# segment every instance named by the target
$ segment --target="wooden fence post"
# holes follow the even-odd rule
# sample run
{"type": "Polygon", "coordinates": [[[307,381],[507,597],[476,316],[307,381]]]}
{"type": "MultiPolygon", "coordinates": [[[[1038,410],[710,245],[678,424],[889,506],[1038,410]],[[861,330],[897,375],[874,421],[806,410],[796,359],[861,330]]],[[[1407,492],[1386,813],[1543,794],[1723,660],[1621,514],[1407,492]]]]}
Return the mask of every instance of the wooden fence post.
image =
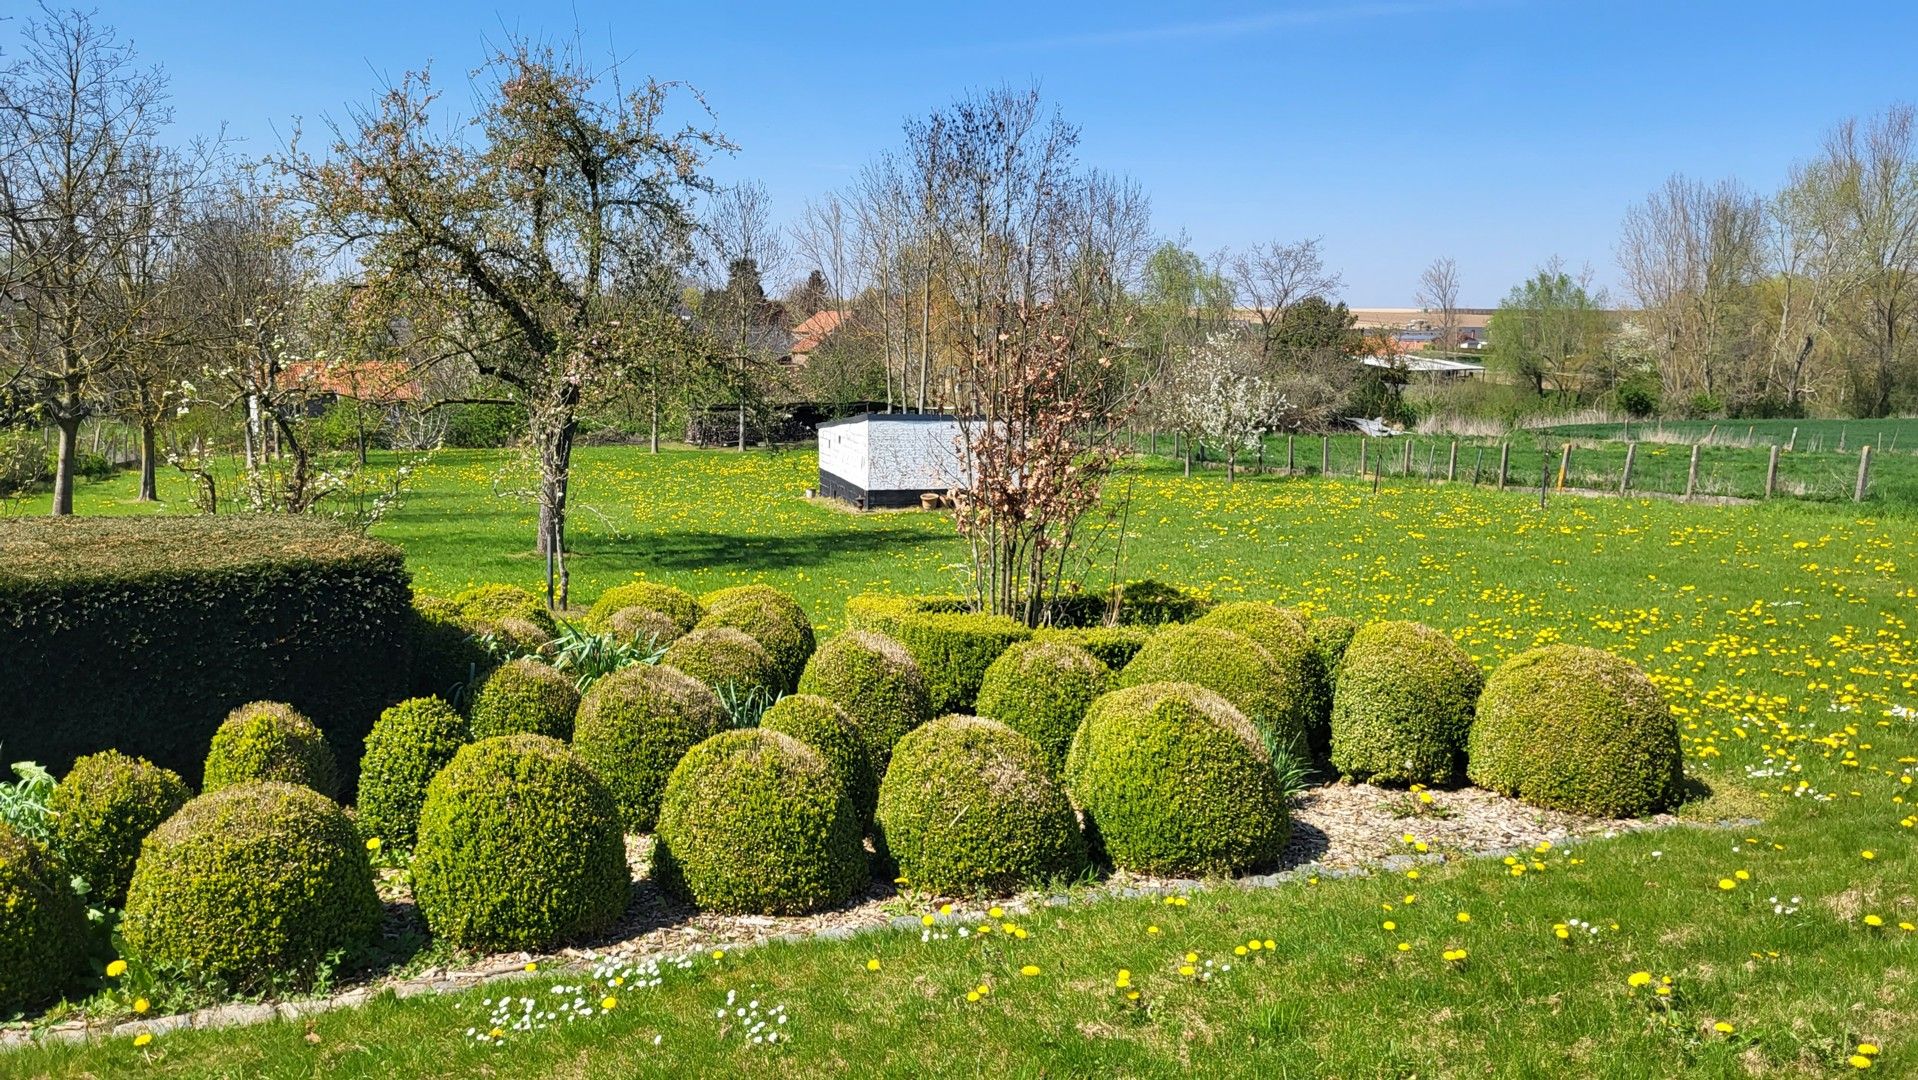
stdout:
{"type": "Polygon", "coordinates": [[[1695,492],[1701,444],[1693,443],[1691,449],[1684,498],[1688,500],[1692,498],[1695,492]]]}
{"type": "Polygon", "coordinates": [[[1295,465],[1294,442],[1295,435],[1288,434],[1287,438],[1286,457],[1286,474],[1289,476],[1293,475],[1295,465]]]}
{"type": "Polygon", "coordinates": [[[1472,483],[1475,487],[1480,481],[1481,471],[1484,453],[1484,448],[1481,446],[1476,449],[1472,478],[1472,483]]]}
{"type": "Polygon", "coordinates": [[[1558,472],[1558,481],[1557,486],[1560,491],[1565,489],[1572,448],[1572,444],[1568,441],[1563,446],[1558,472]]]}
{"type": "Polygon", "coordinates": [[[1497,486],[1497,490],[1504,490],[1507,484],[1509,455],[1509,443],[1501,443],[1501,448],[1497,486]]]}
{"type": "Polygon", "coordinates": [[[1367,437],[1362,435],[1361,440],[1361,450],[1358,474],[1362,479],[1366,473],[1369,441],[1367,437]]]}
{"type": "Polygon", "coordinates": [[[1865,500],[1868,488],[1870,465],[1873,447],[1869,441],[1861,446],[1859,464],[1854,492],[1854,502],[1861,502],[1865,500]]]}
{"type": "Polygon", "coordinates": [[[1629,490],[1632,472],[1635,461],[1636,442],[1628,442],[1626,455],[1620,481],[1619,492],[1623,494],[1629,490]]]}
{"type": "Polygon", "coordinates": [[[1764,487],[1764,499],[1768,500],[1772,498],[1775,489],[1780,448],[1775,442],[1770,448],[1764,487]]]}
{"type": "Polygon", "coordinates": [[[1458,445],[1457,439],[1452,439],[1448,456],[1447,482],[1452,482],[1456,480],[1458,445]]]}
{"type": "Polygon", "coordinates": [[[1541,510],[1545,509],[1547,504],[1547,496],[1551,472],[1550,461],[1547,459],[1541,463],[1541,482],[1539,492],[1539,505],[1541,510]]]}
{"type": "Polygon", "coordinates": [[[1406,436],[1405,447],[1401,465],[1401,476],[1408,476],[1412,464],[1413,448],[1413,441],[1410,436],[1406,436]]]}
{"type": "Polygon", "coordinates": [[[1795,445],[1799,429],[1794,427],[1785,449],[1789,451],[1795,450],[1795,445]]]}
{"type": "Polygon", "coordinates": [[[1330,436],[1328,434],[1321,437],[1321,477],[1329,475],[1329,467],[1330,461],[1329,444],[1330,436]]]}

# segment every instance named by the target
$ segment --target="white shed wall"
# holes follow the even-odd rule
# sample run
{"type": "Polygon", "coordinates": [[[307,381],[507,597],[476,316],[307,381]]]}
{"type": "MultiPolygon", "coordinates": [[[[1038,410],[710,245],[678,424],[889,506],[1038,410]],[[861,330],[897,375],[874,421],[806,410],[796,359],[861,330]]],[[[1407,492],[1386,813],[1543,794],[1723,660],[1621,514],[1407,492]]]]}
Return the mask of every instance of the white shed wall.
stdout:
{"type": "Polygon", "coordinates": [[[922,490],[940,491],[964,485],[964,466],[958,447],[959,426],[956,421],[888,420],[877,416],[861,426],[868,428],[867,479],[860,485],[869,491],[922,490]]]}
{"type": "Polygon", "coordinates": [[[864,490],[871,490],[868,447],[870,439],[869,421],[822,426],[819,431],[819,468],[864,490]]]}

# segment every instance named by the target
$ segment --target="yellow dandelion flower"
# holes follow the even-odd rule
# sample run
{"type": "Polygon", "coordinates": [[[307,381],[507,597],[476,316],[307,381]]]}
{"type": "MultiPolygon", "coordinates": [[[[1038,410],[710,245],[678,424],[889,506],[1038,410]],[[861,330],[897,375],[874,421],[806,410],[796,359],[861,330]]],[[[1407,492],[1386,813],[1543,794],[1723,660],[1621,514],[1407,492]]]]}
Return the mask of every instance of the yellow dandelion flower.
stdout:
{"type": "Polygon", "coordinates": [[[108,964],[105,970],[106,976],[110,978],[117,978],[123,976],[129,967],[123,959],[115,959],[108,964]]]}
{"type": "Polygon", "coordinates": [[[601,1002],[601,1006],[602,1010],[610,1010],[616,1007],[618,1002],[617,998],[609,995],[603,998],[601,1002]]]}
{"type": "Polygon", "coordinates": [[[153,1035],[149,1032],[142,1032],[133,1037],[132,1044],[136,1047],[143,1047],[149,1044],[153,1041],[153,1035]]]}
{"type": "Polygon", "coordinates": [[[371,837],[365,841],[365,847],[370,852],[378,852],[382,845],[382,840],[378,837],[371,837]]]}
{"type": "Polygon", "coordinates": [[[1727,891],[1734,890],[1737,886],[1737,882],[1730,878],[1721,878],[1718,883],[1718,888],[1727,891]]]}
{"type": "Polygon", "coordinates": [[[1872,1062],[1871,1058],[1860,1054],[1854,1054],[1848,1058],[1848,1063],[1853,1067],[1857,1069],[1868,1069],[1872,1067],[1872,1062]]]}
{"type": "Polygon", "coordinates": [[[1178,970],[1179,975],[1189,977],[1195,975],[1196,971],[1195,967],[1189,963],[1181,966],[1178,970]]]}
{"type": "Polygon", "coordinates": [[[1459,923],[1469,923],[1471,920],[1470,913],[1461,911],[1455,917],[1459,923]]]}
{"type": "Polygon", "coordinates": [[[1633,972],[1629,977],[1627,981],[1629,986],[1636,988],[1645,986],[1651,984],[1652,978],[1649,972],[1643,971],[1633,972]]]}
{"type": "Polygon", "coordinates": [[[136,999],[133,1005],[133,1011],[137,1014],[143,1014],[149,1011],[150,1007],[150,1002],[144,996],[136,999]]]}
{"type": "Polygon", "coordinates": [[[538,965],[536,961],[529,961],[524,966],[524,970],[530,972],[537,971],[538,965]]]}
{"type": "Polygon", "coordinates": [[[1714,1030],[1722,1034],[1731,1034],[1735,1030],[1733,1025],[1724,1021],[1716,1021],[1713,1026],[1714,1030]]]}
{"type": "Polygon", "coordinates": [[[716,949],[712,951],[711,956],[715,960],[721,960],[727,955],[724,949],[716,949]]]}
{"type": "Polygon", "coordinates": [[[995,920],[1003,917],[1004,913],[1002,907],[994,906],[988,910],[988,917],[995,920]]]}
{"type": "Polygon", "coordinates": [[[1884,926],[1884,921],[1882,917],[1876,914],[1868,914],[1864,916],[1863,920],[1866,925],[1876,928],[1884,926]]]}
{"type": "Polygon", "coordinates": [[[922,925],[930,927],[935,924],[936,920],[935,916],[931,914],[924,914],[921,918],[922,925]]]}
{"type": "Polygon", "coordinates": [[[866,960],[866,970],[874,972],[881,970],[881,964],[880,960],[876,958],[866,960]]]}
{"type": "Polygon", "coordinates": [[[1037,976],[1041,973],[1041,969],[1035,965],[1028,964],[1022,967],[1020,971],[1023,976],[1030,977],[1037,976]]]}
{"type": "Polygon", "coordinates": [[[1391,920],[1387,920],[1381,924],[1383,929],[1389,931],[1396,930],[1397,924],[1391,920]]]}

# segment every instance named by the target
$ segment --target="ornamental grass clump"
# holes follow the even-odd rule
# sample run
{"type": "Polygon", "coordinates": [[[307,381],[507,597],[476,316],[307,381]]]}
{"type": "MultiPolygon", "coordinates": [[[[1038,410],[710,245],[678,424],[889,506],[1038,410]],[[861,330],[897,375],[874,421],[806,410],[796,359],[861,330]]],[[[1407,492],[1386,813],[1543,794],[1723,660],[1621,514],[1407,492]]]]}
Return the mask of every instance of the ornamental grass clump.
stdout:
{"type": "Polygon", "coordinates": [[[1262,646],[1242,633],[1219,626],[1182,625],[1165,629],[1152,637],[1119,675],[1119,685],[1129,687],[1162,682],[1183,682],[1203,687],[1221,695],[1261,730],[1274,746],[1302,749],[1312,727],[1312,696],[1314,689],[1298,665],[1284,666],[1262,646]]]}
{"type": "Polygon", "coordinates": [[[580,758],[599,775],[613,794],[620,821],[627,832],[649,832],[654,828],[667,778],[686,751],[729,725],[721,698],[706,684],[671,667],[639,665],[622,669],[597,681],[583,698],[574,727],[573,745],[580,758]]]}
{"type": "Polygon", "coordinates": [[[1339,665],[1332,712],[1331,763],[1344,776],[1373,783],[1449,785],[1462,775],[1466,741],[1485,676],[1449,635],[1417,622],[1383,622],[1368,625],[1355,633],[1339,665]]]}
{"type": "Polygon", "coordinates": [[[193,797],[191,789],[178,774],[142,759],[111,750],[79,758],[53,791],[47,804],[52,816],[50,846],[66,873],[80,878],[86,883],[88,902],[101,906],[122,907],[143,839],[193,797]]]}
{"type": "Polygon", "coordinates": [[[338,796],[338,777],[335,756],[319,729],[308,718],[284,702],[256,701],[233,709],[214,735],[204,767],[203,788],[207,793],[242,782],[279,781],[304,785],[331,799],[338,796]]]}
{"type": "Polygon", "coordinates": [[[412,867],[415,899],[433,934],[456,948],[493,951],[546,949],[556,943],[605,929],[622,915],[630,895],[630,880],[615,799],[594,771],[562,742],[544,736],[522,734],[488,738],[463,747],[427,787],[412,867]]]}
{"type": "Polygon", "coordinates": [[[1065,791],[1083,814],[1093,852],[1119,868],[1152,875],[1230,874],[1273,863],[1283,849],[1290,827],[1285,795],[1262,732],[1221,695],[1193,684],[1167,682],[1128,687],[1106,695],[1093,704],[1073,742],[1065,769],[1065,791]]]}
{"type": "Polygon", "coordinates": [[[1554,645],[1523,652],[1506,661],[1487,681],[1469,737],[1468,776],[1477,785],[1545,808],[1606,817],[1634,817],[1665,810],[1680,801],[1683,778],[1678,730],[1664,696],[1636,665],[1607,651],[1568,645],[1554,645]]]}
{"type": "Polygon", "coordinates": [[[574,716],[581,699],[574,680],[550,665],[531,658],[520,658],[501,665],[486,678],[472,699],[468,712],[473,739],[481,739],[513,734],[538,734],[560,739],[570,738],[574,716]]]}
{"type": "Polygon", "coordinates": [[[1056,776],[1062,770],[1070,742],[1091,703],[1114,687],[1114,676],[1108,666],[1086,650],[1063,640],[1047,639],[1015,643],[986,670],[977,701],[978,715],[1000,722],[1031,739],[1041,749],[1048,769],[1056,776]]]}
{"type": "Polygon", "coordinates": [[[52,1000],[70,985],[84,962],[86,916],[79,897],[69,888],[64,870],[46,850],[5,822],[0,822],[0,927],[0,1015],[52,1000]]]}
{"type": "Polygon", "coordinates": [[[120,930],[128,952],[150,965],[179,969],[216,981],[237,992],[310,986],[330,957],[366,946],[378,928],[381,910],[363,843],[349,817],[335,804],[306,786],[269,781],[236,784],[193,799],[146,838],[133,874],[120,930]]]}
{"type": "Polygon", "coordinates": [[[656,612],[669,618],[676,628],[675,636],[690,631],[705,613],[699,602],[692,594],[672,586],[653,582],[638,581],[611,587],[600,595],[584,618],[589,629],[602,630],[610,628],[610,619],[621,611],[636,607],[656,612]]]}
{"type": "Polygon", "coordinates": [[[883,776],[897,740],[931,717],[931,707],[923,677],[911,654],[898,642],[877,632],[849,630],[822,645],[809,661],[800,679],[799,692],[828,698],[840,706],[859,729],[870,751],[875,775],[883,776]]]}
{"type": "Polygon", "coordinates": [[[858,727],[840,707],[829,699],[811,694],[794,694],[780,699],[762,715],[759,727],[788,735],[811,747],[825,758],[846,787],[851,798],[862,834],[870,824],[877,798],[878,780],[873,770],[871,754],[858,727]]]}
{"type": "Polygon", "coordinates": [[[674,641],[663,654],[661,662],[697,679],[732,699],[743,700],[756,697],[769,699],[784,690],[784,675],[770,653],[745,632],[731,627],[711,626],[695,629],[674,641]]]}
{"type": "Polygon", "coordinates": [[[357,796],[358,824],[367,836],[404,847],[413,843],[425,794],[431,780],[471,738],[468,721],[443,700],[432,696],[407,700],[385,710],[369,732],[361,762],[357,796]]]}
{"type": "Polygon", "coordinates": [[[654,874],[663,889],[706,910],[736,914],[795,915],[843,903],[867,882],[867,864],[852,798],[827,760],[805,743],[773,730],[741,729],[721,733],[693,748],[673,771],[662,804],[654,854],[654,874]]]}
{"type": "Polygon", "coordinates": [[[1085,845],[1074,810],[1053,777],[1039,744],[1002,723],[977,717],[949,715],[920,726],[900,740],[880,789],[874,829],[878,847],[913,887],[941,895],[1007,895],[1033,885],[1075,878],[1086,867],[1085,845]]]}
{"type": "Polygon", "coordinates": [[[759,643],[772,658],[781,675],[780,691],[792,691],[816,644],[814,629],[804,610],[790,596],[768,586],[754,584],[721,589],[705,595],[701,601],[706,612],[697,627],[729,627],[742,631],[759,643]]]}

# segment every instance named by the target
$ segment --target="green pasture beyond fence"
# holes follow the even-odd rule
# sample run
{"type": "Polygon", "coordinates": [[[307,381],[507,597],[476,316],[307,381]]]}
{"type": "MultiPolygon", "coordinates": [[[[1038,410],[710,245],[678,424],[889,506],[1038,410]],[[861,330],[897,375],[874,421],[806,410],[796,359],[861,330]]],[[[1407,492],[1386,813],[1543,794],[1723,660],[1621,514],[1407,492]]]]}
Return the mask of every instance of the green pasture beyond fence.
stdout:
{"type": "MultiPolygon", "coordinates": [[[[1893,445],[1888,433],[1882,452],[1875,438],[1836,450],[1837,432],[1820,432],[1832,447],[1786,449],[1784,444],[1756,441],[1749,445],[1706,442],[1619,440],[1619,425],[1602,426],[1612,438],[1546,432],[1518,434],[1506,439],[1408,435],[1380,439],[1354,434],[1275,436],[1239,457],[1242,473],[1307,476],[1410,478],[1498,486],[1502,461],[1506,487],[1719,499],[1790,498],[1829,502],[1850,501],[1858,497],[1861,459],[1865,461],[1864,501],[1918,508],[1918,440],[1893,445]]],[[[1186,445],[1172,436],[1137,437],[1137,450],[1163,457],[1183,458],[1186,445]]],[[[1219,447],[1193,444],[1193,464],[1218,468],[1225,459],[1219,447]]]]}

